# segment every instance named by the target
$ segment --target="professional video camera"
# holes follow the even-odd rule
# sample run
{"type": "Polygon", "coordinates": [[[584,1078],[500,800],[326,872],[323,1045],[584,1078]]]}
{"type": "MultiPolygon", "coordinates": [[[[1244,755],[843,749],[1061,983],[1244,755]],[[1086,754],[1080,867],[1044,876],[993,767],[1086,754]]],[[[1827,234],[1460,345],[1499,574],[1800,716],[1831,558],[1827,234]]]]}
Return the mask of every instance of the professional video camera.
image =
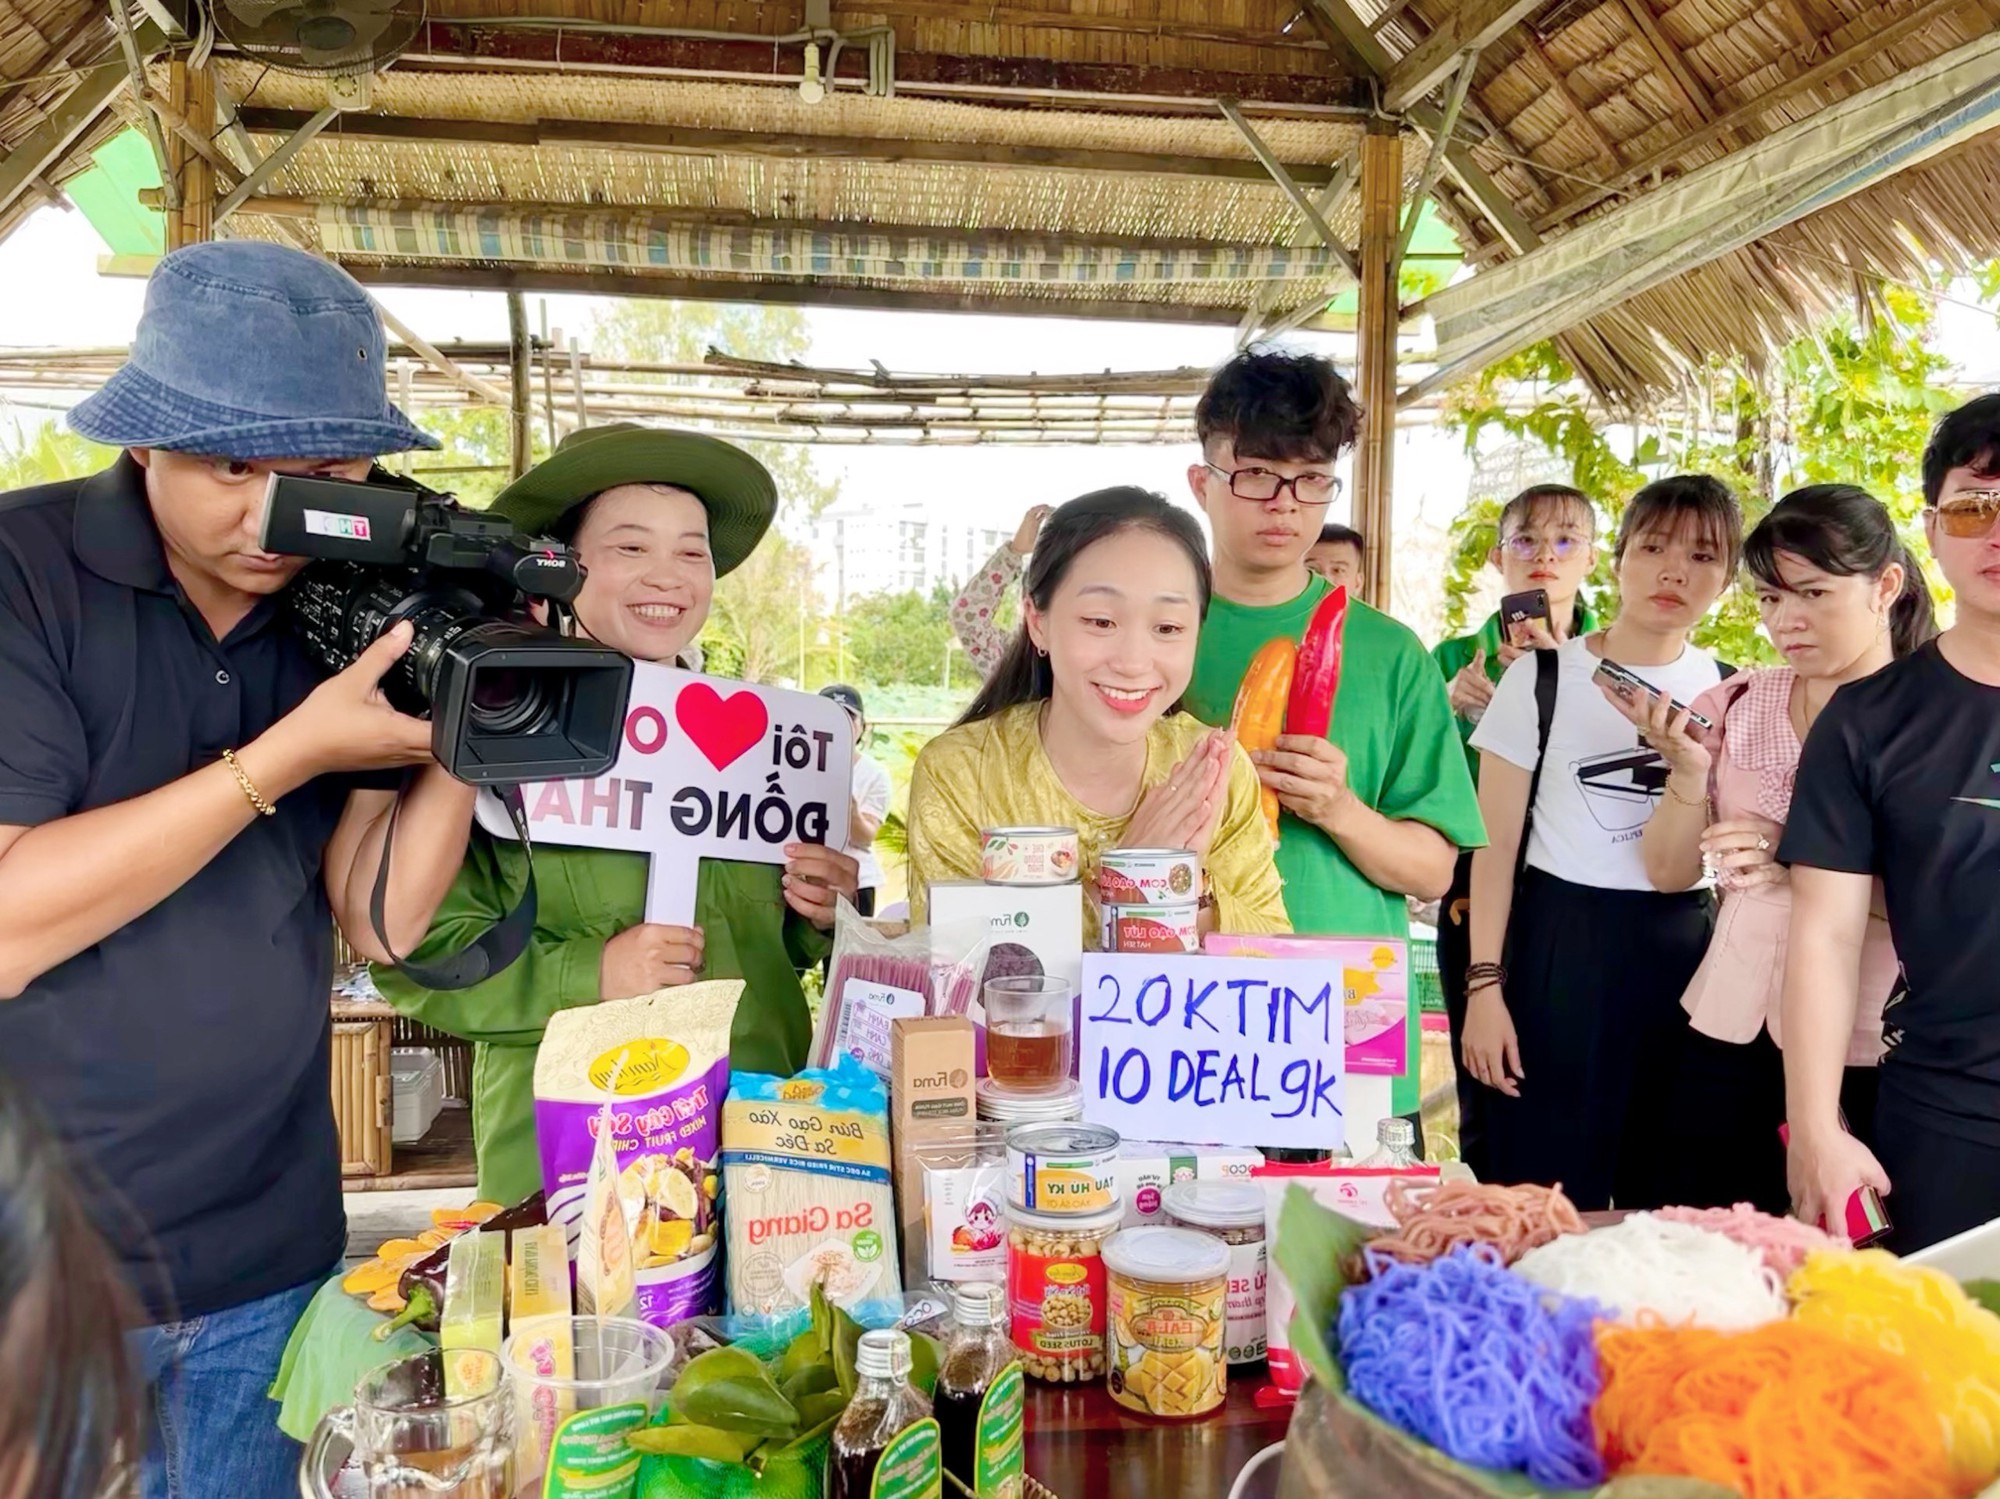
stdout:
{"type": "Polygon", "coordinates": [[[354,482],[309,476],[273,475],[260,540],[265,551],[314,559],[287,590],[304,641],[326,667],[341,671],[385,631],[408,619],[416,631],[410,648],[384,681],[385,696],[399,711],[432,719],[434,754],[450,773],[471,784],[494,785],[596,776],[609,768],[617,757],[632,677],[632,661],[619,651],[565,637],[531,619],[530,600],[567,604],[581,587],[583,571],[571,551],[550,541],[521,538],[508,521],[465,509],[446,496],[411,482],[354,482]]]}

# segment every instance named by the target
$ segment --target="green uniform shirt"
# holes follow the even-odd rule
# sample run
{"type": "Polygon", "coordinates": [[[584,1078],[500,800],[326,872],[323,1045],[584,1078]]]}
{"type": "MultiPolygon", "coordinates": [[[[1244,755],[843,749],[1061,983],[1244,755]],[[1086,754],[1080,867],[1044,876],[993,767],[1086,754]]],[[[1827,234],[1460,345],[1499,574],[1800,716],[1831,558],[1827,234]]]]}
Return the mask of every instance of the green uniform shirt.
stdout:
{"type": "MultiPolygon", "coordinates": [[[[1470,663],[1477,652],[1485,652],[1485,675],[1496,685],[1504,673],[1500,652],[1503,644],[1499,614],[1497,609],[1474,634],[1447,639],[1434,648],[1431,654],[1447,685],[1470,663]]],[[[1594,632],[1599,622],[1586,600],[1579,596],[1575,603],[1573,620],[1567,639],[1594,632]]],[[[1476,724],[1463,716],[1454,717],[1476,785],[1480,754],[1469,743],[1476,724]]]]}
{"type": "MultiPolygon", "coordinates": [[[[1345,623],[1342,666],[1329,737],[1348,757],[1348,784],[1367,806],[1392,819],[1424,822],[1460,848],[1482,846],[1486,836],[1443,686],[1419,639],[1403,624],[1357,600],[1350,604],[1345,623]]],[[[1406,896],[1381,890],[1356,869],[1329,835],[1283,812],[1276,858],[1292,923],[1299,933],[1408,939],[1406,896]]],[[[1278,635],[1298,639],[1329,585],[1315,576],[1298,598],[1279,606],[1247,607],[1216,596],[1200,632],[1195,671],[1184,705],[1197,717],[1216,726],[1228,723],[1240,683],[1255,652],[1278,635]]]]}
{"type": "MultiPolygon", "coordinates": [[[[602,953],[609,938],[643,920],[649,860],[643,854],[542,845],[534,853],[538,900],[536,930],[518,961],[482,983],[456,991],[424,990],[398,971],[377,965],[372,971],[379,990],[398,1011],[432,1027],[475,1042],[472,1109],[481,1198],[510,1205],[542,1188],[533,1106],[533,1070],[544,1028],[556,1011],[599,1002],[602,953]]],[[[695,921],[704,930],[704,978],[743,978],[747,983],[732,1029],[731,1060],[736,1068],[787,1076],[805,1066],[812,1024],[797,972],[827,954],[831,940],[784,906],[779,865],[708,860],[700,864],[695,921]]],[[[421,962],[461,949],[503,916],[526,877],[520,848],[475,830],[465,863],[414,957],[421,962]]]]}

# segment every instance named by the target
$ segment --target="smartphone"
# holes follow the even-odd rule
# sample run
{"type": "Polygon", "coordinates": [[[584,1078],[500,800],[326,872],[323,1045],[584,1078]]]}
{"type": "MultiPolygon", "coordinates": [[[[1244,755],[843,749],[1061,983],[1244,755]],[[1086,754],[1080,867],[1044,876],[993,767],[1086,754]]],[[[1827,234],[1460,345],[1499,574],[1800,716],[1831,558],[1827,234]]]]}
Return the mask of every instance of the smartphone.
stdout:
{"type": "Polygon", "coordinates": [[[1525,631],[1517,631],[1517,626],[1539,622],[1545,630],[1553,634],[1550,604],[1546,589],[1533,589],[1504,596],[1500,601],[1499,612],[1503,637],[1512,645],[1526,647],[1525,631]]]}
{"type": "MultiPolygon", "coordinates": [[[[1628,705],[1637,706],[1642,699],[1661,696],[1659,690],[1635,674],[1611,661],[1599,661],[1594,674],[1595,679],[1608,687],[1628,705]]],[[[1677,700],[1669,699],[1672,708],[1687,715],[1688,723],[1705,731],[1712,731],[1715,723],[1704,715],[1694,712],[1677,700]]]]}
{"type": "MultiPolygon", "coordinates": [[[[1855,1248],[1861,1248],[1880,1240],[1890,1232],[1892,1225],[1880,1194],[1873,1188],[1864,1184],[1851,1194],[1845,1208],[1845,1224],[1847,1237],[1855,1248]]],[[[1778,1130],[1782,1144],[1789,1145],[1789,1124],[1781,1124],[1778,1130]]],[[[1823,1214],[1816,1225],[1825,1231],[1831,1231],[1823,1214]]],[[[1843,1116],[1840,1122],[1844,1131],[1846,1124],[1843,1116]]]]}

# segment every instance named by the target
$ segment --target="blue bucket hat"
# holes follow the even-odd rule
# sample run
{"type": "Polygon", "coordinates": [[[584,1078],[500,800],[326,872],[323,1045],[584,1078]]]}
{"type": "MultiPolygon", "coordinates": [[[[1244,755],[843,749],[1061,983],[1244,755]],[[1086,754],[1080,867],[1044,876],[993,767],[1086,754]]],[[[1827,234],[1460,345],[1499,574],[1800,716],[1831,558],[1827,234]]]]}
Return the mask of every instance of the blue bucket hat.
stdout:
{"type": "Polygon", "coordinates": [[[414,425],[387,400],[385,337],[375,308],[360,284],[338,266],[295,249],[257,241],[233,240],[192,244],[161,259],[148,283],[144,310],[125,366],[69,412],[68,426],[86,438],[114,447],[150,447],[232,459],[367,457],[441,445],[414,425]]]}

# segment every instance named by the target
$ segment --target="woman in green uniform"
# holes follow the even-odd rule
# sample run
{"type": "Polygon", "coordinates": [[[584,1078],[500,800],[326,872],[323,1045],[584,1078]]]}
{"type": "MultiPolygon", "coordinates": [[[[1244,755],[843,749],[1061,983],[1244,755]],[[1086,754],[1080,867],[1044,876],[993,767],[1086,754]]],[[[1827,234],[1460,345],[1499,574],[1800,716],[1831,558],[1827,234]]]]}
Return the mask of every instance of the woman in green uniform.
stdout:
{"type": "MultiPolygon", "coordinates": [[[[747,984],[731,1036],[733,1065],[786,1076],[804,1066],[812,1028],[798,973],[827,954],[837,896],[857,893],[858,865],[844,853],[801,843],[785,866],[706,860],[700,866],[694,928],[644,923],[648,858],[638,853],[541,846],[534,855],[538,905],[534,936],[520,959],[481,984],[455,991],[424,990],[394,968],[373,969],[379,990],[401,1013],[476,1044],[472,1098],[480,1197],[511,1204],[542,1186],[531,1093],[535,1058],[546,1024],[557,1010],[656,992],[701,978],[743,977],[747,984]]],[[[575,432],[547,459],[504,491],[491,508],[529,535],[552,535],[574,547],[588,573],[573,607],[575,629],[640,660],[700,669],[695,639],[709,613],[715,580],[746,560],[770,525],[778,499],[769,471],[741,449],[708,435],[611,424],[575,432]]],[[[412,957],[420,963],[459,950],[502,917],[524,885],[526,863],[518,846],[474,828],[464,867],[412,957]]]]}

